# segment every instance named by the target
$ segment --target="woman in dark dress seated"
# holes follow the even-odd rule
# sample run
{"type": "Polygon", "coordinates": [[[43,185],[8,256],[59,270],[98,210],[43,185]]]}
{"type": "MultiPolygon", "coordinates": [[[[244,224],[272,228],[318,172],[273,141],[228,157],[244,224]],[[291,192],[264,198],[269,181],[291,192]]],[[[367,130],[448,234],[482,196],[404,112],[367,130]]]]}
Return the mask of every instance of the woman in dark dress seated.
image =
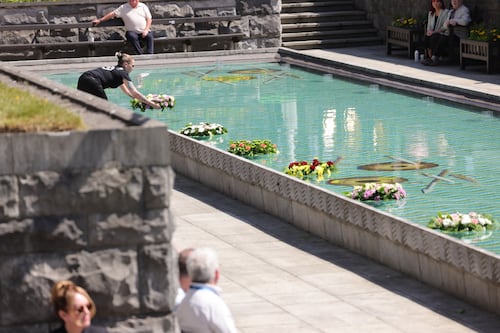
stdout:
{"type": "Polygon", "coordinates": [[[62,323],[61,327],[51,332],[52,333],[108,333],[106,329],[101,327],[91,326],[91,319],[96,315],[96,308],[93,301],[85,290],[70,281],[58,281],[52,288],[51,293],[51,297],[55,312],[59,319],[61,319],[62,323]]]}

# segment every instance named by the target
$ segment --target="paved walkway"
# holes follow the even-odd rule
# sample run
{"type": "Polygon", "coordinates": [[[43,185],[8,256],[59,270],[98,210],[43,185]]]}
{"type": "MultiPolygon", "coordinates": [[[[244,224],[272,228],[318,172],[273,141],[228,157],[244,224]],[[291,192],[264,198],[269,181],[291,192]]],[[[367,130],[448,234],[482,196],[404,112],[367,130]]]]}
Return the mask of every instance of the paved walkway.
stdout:
{"type": "Polygon", "coordinates": [[[399,273],[312,236],[282,221],[178,175],[176,179],[172,207],[177,227],[174,237],[174,243],[178,248],[207,246],[215,248],[220,257],[222,275],[221,284],[223,296],[233,313],[238,329],[243,333],[376,332],[427,332],[500,332],[500,317],[484,312],[399,273]]]}
{"type": "MultiPolygon", "coordinates": [[[[232,311],[240,331],[246,333],[272,333],[345,332],[500,332],[500,316],[478,310],[472,306],[392,270],[301,231],[285,222],[229,198],[181,176],[177,176],[172,204],[177,227],[173,240],[178,248],[205,246],[213,247],[218,251],[221,263],[223,296],[232,311]]],[[[387,58],[381,47],[324,51],[314,50],[306,53],[352,64],[422,79],[431,78],[445,83],[500,95],[500,76],[482,74],[480,67],[464,72],[456,67],[448,66],[428,68],[402,57],[387,58]]]]}

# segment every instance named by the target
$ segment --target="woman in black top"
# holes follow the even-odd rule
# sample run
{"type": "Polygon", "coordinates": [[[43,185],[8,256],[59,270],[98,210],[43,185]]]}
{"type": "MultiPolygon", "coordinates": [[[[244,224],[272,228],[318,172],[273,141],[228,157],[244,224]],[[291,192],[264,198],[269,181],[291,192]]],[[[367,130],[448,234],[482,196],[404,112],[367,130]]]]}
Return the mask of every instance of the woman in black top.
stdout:
{"type": "Polygon", "coordinates": [[[52,301],[56,314],[62,321],[62,326],[50,333],[108,333],[106,329],[101,327],[91,326],[91,318],[95,317],[96,311],[95,304],[86,291],[82,288],[70,281],[59,281],[52,287],[51,294],[52,301]]]}
{"type": "Polygon", "coordinates": [[[133,57],[127,54],[117,53],[118,61],[117,66],[110,66],[102,67],[84,72],[79,79],[77,89],[105,99],[108,99],[104,89],[108,88],[115,88],[120,87],[124,93],[132,98],[136,98],[142,102],[147,104],[156,109],[160,108],[159,104],[147,100],[145,96],[138,91],[132,82],[129,75],[132,71],[134,67],[134,61],[133,57]]]}

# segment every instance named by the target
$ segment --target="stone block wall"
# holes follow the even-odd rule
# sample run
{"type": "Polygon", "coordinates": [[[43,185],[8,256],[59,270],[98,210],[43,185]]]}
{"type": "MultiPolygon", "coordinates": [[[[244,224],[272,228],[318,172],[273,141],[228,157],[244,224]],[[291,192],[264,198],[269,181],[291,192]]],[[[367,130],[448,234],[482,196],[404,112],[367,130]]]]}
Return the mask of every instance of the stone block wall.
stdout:
{"type": "Polygon", "coordinates": [[[81,115],[88,126],[88,130],[57,133],[24,133],[0,134],[0,253],[0,333],[25,332],[47,332],[59,324],[50,304],[50,289],[57,280],[69,279],[84,287],[95,301],[98,315],[92,322],[109,327],[110,332],[178,332],[172,311],[178,284],[177,279],[176,254],[170,242],[174,228],[169,205],[174,176],[170,163],[168,133],[164,124],[152,121],[97,98],[0,64],[0,81],[10,85],[22,87],[57,104],[62,104],[81,115]]]}
{"type": "MultiPolygon", "coordinates": [[[[242,49],[252,49],[272,47],[279,47],[281,43],[281,25],[280,18],[281,0],[220,0],[212,1],[198,0],[192,1],[180,0],[176,1],[154,0],[145,0],[153,16],[153,30],[155,37],[169,37],[199,35],[214,35],[227,32],[241,32],[245,35],[239,43],[238,47],[242,49]],[[199,16],[227,16],[229,15],[239,15],[242,19],[232,22],[227,28],[227,22],[211,23],[154,25],[154,18],[177,18],[199,16]]],[[[97,17],[101,17],[125,2],[121,0],[98,0],[90,2],[67,1],[53,3],[49,2],[21,4],[0,4],[0,25],[51,23],[89,23],[97,17]]],[[[41,31],[37,41],[45,43],[69,41],[87,40],[84,29],[72,29],[68,31],[41,31]]],[[[123,27],[108,27],[101,25],[91,29],[94,40],[125,40],[125,31],[123,27]]],[[[34,36],[35,31],[7,31],[0,33],[0,43],[30,43],[34,36]]],[[[171,44],[156,50],[157,53],[183,51],[182,47],[171,44]]],[[[97,55],[110,55],[115,53],[99,54],[101,50],[97,50],[97,55]]],[[[79,54],[72,54],[67,56],[76,56],[79,54]]],[[[100,49],[106,46],[100,45],[100,49]]]]}

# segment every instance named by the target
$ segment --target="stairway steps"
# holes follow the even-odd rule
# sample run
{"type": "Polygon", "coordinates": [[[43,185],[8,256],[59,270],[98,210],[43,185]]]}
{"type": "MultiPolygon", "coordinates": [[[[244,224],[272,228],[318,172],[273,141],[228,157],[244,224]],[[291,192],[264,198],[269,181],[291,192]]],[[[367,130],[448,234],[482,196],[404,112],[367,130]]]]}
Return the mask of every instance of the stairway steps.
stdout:
{"type": "Polygon", "coordinates": [[[378,32],[374,27],[372,21],[368,20],[365,12],[356,8],[355,4],[353,0],[282,0],[281,22],[282,34],[282,46],[300,50],[319,48],[350,47],[360,45],[374,45],[382,43],[382,39],[378,32]]]}
{"type": "Polygon", "coordinates": [[[348,47],[366,45],[375,45],[380,44],[380,38],[376,37],[360,37],[358,38],[349,38],[324,39],[318,39],[303,41],[296,41],[284,42],[282,43],[284,47],[300,50],[316,48],[327,48],[344,47],[348,47]]]}
{"type": "Polygon", "coordinates": [[[302,40],[319,38],[329,38],[327,39],[336,38],[347,38],[369,36],[373,37],[377,37],[377,31],[374,27],[370,29],[354,29],[346,30],[338,31],[340,30],[318,31],[303,32],[291,33],[287,33],[282,35],[283,42],[302,40]]]}
{"type": "Polygon", "coordinates": [[[337,10],[353,10],[354,8],[352,1],[345,1],[332,3],[332,1],[302,1],[304,2],[282,3],[282,12],[292,13],[295,12],[301,12],[305,10],[322,11],[334,9],[337,10]]]}
{"type": "Polygon", "coordinates": [[[352,29],[353,27],[364,28],[368,27],[373,28],[372,22],[368,20],[360,20],[358,21],[346,21],[324,22],[309,22],[293,24],[282,24],[282,33],[300,31],[309,31],[331,29],[352,29]]]}

